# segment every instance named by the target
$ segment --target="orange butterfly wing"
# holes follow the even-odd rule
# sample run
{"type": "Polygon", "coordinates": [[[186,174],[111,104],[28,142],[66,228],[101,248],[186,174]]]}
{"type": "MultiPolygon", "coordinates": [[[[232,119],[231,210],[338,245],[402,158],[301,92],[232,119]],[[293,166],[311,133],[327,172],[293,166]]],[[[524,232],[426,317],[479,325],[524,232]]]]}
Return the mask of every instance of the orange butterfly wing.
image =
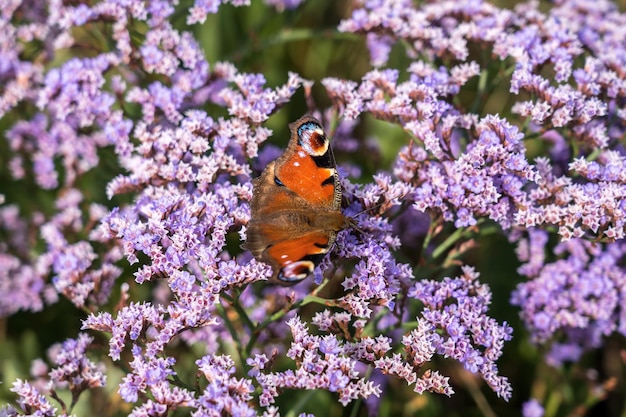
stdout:
{"type": "Polygon", "coordinates": [[[340,212],[341,190],[329,141],[317,120],[310,116],[304,116],[290,125],[291,138],[287,149],[277,160],[269,164],[259,178],[255,179],[251,209],[251,219],[248,225],[246,248],[250,250],[257,259],[271,265],[274,271],[272,280],[287,284],[296,283],[308,276],[331,248],[337,232],[348,225],[348,219],[340,212]]]}

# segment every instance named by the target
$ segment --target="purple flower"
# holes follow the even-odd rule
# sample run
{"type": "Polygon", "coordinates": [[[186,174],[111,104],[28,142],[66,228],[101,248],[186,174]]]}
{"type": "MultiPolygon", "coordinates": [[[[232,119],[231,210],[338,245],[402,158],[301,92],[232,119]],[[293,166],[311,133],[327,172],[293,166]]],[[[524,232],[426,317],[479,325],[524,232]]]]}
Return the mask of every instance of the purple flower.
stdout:
{"type": "Polygon", "coordinates": [[[387,63],[393,40],[391,37],[385,35],[379,36],[374,33],[367,33],[367,45],[371,55],[371,64],[376,67],[384,66],[387,63]]]}
{"type": "Polygon", "coordinates": [[[532,399],[526,402],[525,402],[523,406],[522,413],[524,417],[543,417],[544,413],[544,409],[536,399],[532,399]]]}
{"type": "Polygon", "coordinates": [[[83,391],[104,386],[106,379],[104,372],[105,368],[103,363],[94,364],[86,355],[86,351],[94,340],[85,334],[80,334],[77,339],[69,339],[61,344],[53,345],[48,351],[48,355],[55,366],[48,372],[47,366],[40,360],[33,368],[33,375],[38,377],[37,384],[40,388],[26,381],[18,380],[14,382],[11,390],[17,394],[17,403],[22,412],[18,412],[10,406],[2,409],[3,414],[11,416],[24,415],[56,416],[57,409],[52,406],[48,400],[47,395],[59,402],[65,411],[66,406],[59,398],[57,391],[61,389],[69,389],[72,396],[71,408],[75,405],[83,391]]]}
{"type": "MultiPolygon", "coordinates": [[[[414,361],[412,365],[417,366],[429,360],[435,353],[458,360],[469,372],[480,373],[492,389],[500,396],[506,399],[511,397],[511,387],[507,379],[499,375],[495,362],[501,355],[504,342],[510,340],[512,329],[505,323],[499,326],[494,319],[484,315],[491,300],[491,294],[486,285],[477,283],[478,275],[471,267],[463,267],[464,275],[455,279],[445,278],[443,282],[431,281],[420,281],[409,291],[409,296],[420,300],[426,307],[418,321],[420,333],[414,332],[403,340],[410,358],[414,361]],[[439,334],[437,330],[441,331],[443,335],[439,334]]],[[[442,384],[443,392],[450,394],[452,390],[447,383],[442,384]]],[[[418,384],[416,389],[422,385],[418,384]]]]}
{"type": "MultiPolygon", "coordinates": [[[[57,409],[51,405],[44,395],[43,395],[34,387],[26,381],[18,379],[13,384],[12,392],[15,392],[18,397],[17,402],[23,413],[30,414],[36,413],[37,415],[44,416],[56,416],[57,409]]],[[[21,415],[13,410],[13,414],[7,414],[10,415],[21,415]]]]}
{"type": "Polygon", "coordinates": [[[7,254],[0,254],[0,316],[5,317],[9,316],[20,310],[29,311],[40,311],[44,306],[45,301],[52,302],[56,301],[56,294],[37,271],[33,266],[23,264],[20,258],[7,254]]]}
{"type": "MultiPolygon", "coordinates": [[[[527,263],[520,268],[520,272],[527,276],[528,281],[519,285],[512,296],[512,303],[520,306],[522,317],[536,343],[542,343],[552,339],[557,335],[562,335],[562,342],[554,344],[550,362],[557,364],[566,361],[576,361],[584,351],[600,346],[603,337],[615,332],[626,334],[625,314],[622,310],[624,292],[621,284],[624,277],[623,269],[619,265],[624,246],[620,243],[602,245],[575,239],[557,245],[552,251],[560,258],[552,262],[545,261],[541,258],[537,259],[537,266],[532,266],[533,259],[526,256],[527,263]]],[[[521,241],[522,247],[542,255],[547,243],[542,234],[530,234],[531,239],[521,241]]]]}
{"type": "Polygon", "coordinates": [[[248,361],[248,365],[253,366],[251,373],[264,390],[259,399],[262,406],[266,406],[273,403],[279,394],[278,389],[294,388],[305,389],[326,389],[332,392],[338,392],[340,401],[344,406],[358,398],[366,398],[372,395],[379,396],[381,392],[379,388],[360,376],[355,367],[357,362],[345,355],[342,344],[338,341],[332,341],[332,335],[322,338],[309,334],[306,327],[298,316],[288,321],[294,340],[287,354],[289,358],[296,361],[298,365],[295,371],[275,372],[268,372],[264,369],[267,363],[264,358],[258,356],[248,361]],[[328,348],[332,343],[333,349],[328,348]]]}
{"type": "Polygon", "coordinates": [[[137,346],[133,346],[132,351],[134,360],[130,362],[131,372],[124,377],[118,391],[120,395],[125,401],[133,403],[137,402],[139,393],[145,394],[150,393],[154,398],[135,408],[131,415],[141,416],[145,415],[152,416],[161,415],[169,410],[174,410],[179,407],[193,406],[196,402],[192,394],[185,389],[169,385],[168,377],[175,373],[172,369],[176,359],[169,357],[160,357],[148,356],[137,346]]]}
{"type": "MultiPolygon", "coordinates": [[[[207,14],[216,14],[220,6],[220,5],[229,3],[237,7],[250,5],[250,0],[195,0],[193,6],[190,10],[187,19],[187,24],[204,23],[207,14]]],[[[295,7],[300,2],[297,0],[289,0],[285,1],[267,0],[266,3],[273,5],[278,9],[295,7]]]]}
{"type": "Polygon", "coordinates": [[[77,398],[83,390],[104,386],[107,378],[104,374],[104,364],[100,363],[96,364],[86,357],[86,352],[94,339],[84,334],[79,334],[77,339],[68,339],[62,344],[51,347],[48,353],[52,361],[56,366],[49,373],[50,378],[56,387],[61,387],[68,386],[74,397],[77,398]]]}

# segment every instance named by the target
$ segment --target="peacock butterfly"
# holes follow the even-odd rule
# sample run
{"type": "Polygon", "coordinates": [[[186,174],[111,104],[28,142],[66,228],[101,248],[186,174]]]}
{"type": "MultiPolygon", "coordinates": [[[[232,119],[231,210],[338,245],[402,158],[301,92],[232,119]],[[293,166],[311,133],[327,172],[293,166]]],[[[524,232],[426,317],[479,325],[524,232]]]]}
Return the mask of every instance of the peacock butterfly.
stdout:
{"type": "Polygon", "coordinates": [[[287,149],[281,156],[267,166],[260,176],[253,181],[253,196],[251,204],[251,218],[248,224],[246,241],[244,248],[250,250],[256,259],[271,265],[273,272],[272,281],[284,284],[295,284],[308,276],[331,248],[335,241],[337,232],[349,226],[350,220],[340,212],[342,194],[333,153],[328,138],[318,120],[308,114],[289,125],[291,136],[287,149]]]}

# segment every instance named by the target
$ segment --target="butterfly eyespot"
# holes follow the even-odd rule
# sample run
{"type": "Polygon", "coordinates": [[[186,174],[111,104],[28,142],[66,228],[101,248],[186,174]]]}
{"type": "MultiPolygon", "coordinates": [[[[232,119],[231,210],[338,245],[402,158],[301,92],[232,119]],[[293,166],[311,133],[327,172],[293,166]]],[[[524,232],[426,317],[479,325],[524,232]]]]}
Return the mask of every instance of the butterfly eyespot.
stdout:
{"type": "Polygon", "coordinates": [[[329,142],[322,128],[319,124],[312,122],[306,122],[299,127],[297,131],[298,133],[298,142],[309,155],[316,156],[322,156],[328,151],[329,142]]]}
{"type": "Polygon", "coordinates": [[[298,135],[300,139],[308,133],[306,132],[315,132],[321,135],[325,135],[324,134],[322,127],[318,124],[314,122],[305,122],[297,129],[298,135]]]}
{"type": "Polygon", "coordinates": [[[276,175],[274,178],[274,180],[275,184],[279,186],[284,187],[284,185],[276,175]]]}
{"type": "Polygon", "coordinates": [[[314,270],[315,265],[312,261],[302,260],[304,261],[295,262],[284,266],[280,272],[279,271],[278,279],[284,282],[289,283],[295,283],[300,281],[306,278],[314,270]]]}

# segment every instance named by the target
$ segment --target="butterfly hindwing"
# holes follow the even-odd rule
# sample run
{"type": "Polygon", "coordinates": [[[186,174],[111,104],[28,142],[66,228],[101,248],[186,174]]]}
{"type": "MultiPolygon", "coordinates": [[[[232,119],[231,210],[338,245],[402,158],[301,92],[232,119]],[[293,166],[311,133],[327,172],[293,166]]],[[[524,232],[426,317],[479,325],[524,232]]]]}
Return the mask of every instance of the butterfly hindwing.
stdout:
{"type": "Polygon", "coordinates": [[[280,268],[277,278],[281,281],[286,282],[298,282],[313,272],[314,267],[321,262],[323,258],[329,250],[335,238],[335,233],[321,231],[307,234],[286,240],[284,240],[268,248],[264,259],[271,261],[278,260],[278,265],[280,268]]]}

